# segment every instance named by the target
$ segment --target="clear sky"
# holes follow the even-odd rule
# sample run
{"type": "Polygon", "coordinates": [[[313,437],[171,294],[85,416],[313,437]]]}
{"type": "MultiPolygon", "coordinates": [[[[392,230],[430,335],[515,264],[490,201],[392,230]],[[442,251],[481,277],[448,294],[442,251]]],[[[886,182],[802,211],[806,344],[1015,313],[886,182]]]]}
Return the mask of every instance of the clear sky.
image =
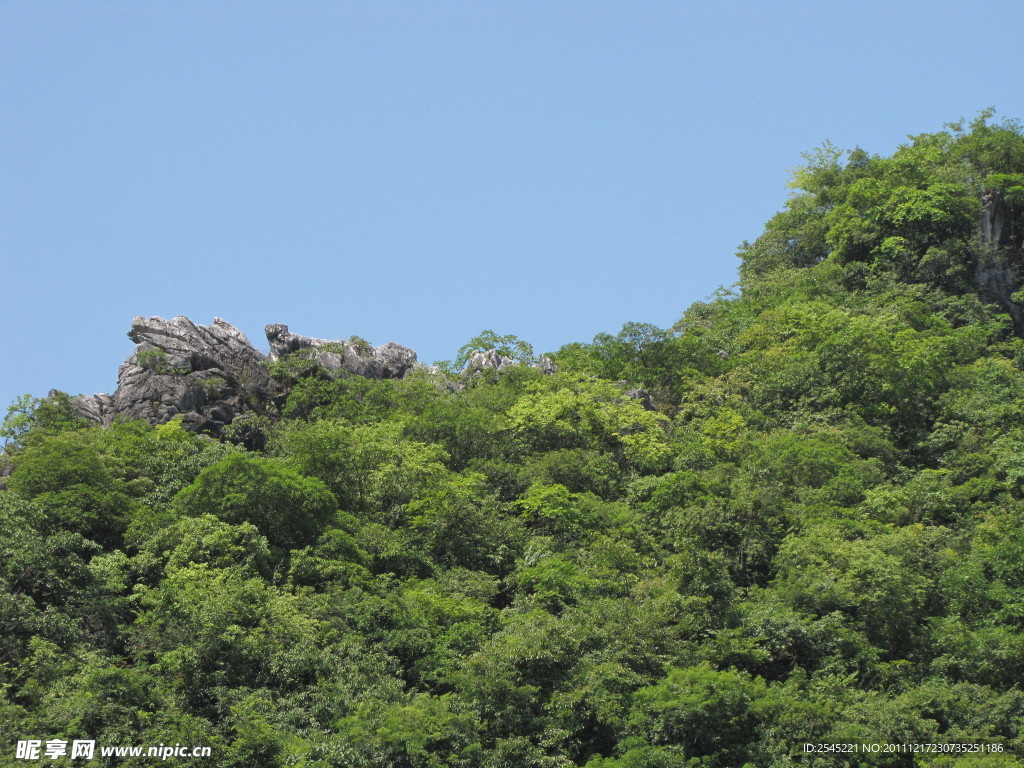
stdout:
{"type": "Polygon", "coordinates": [[[984,2],[577,2],[48,2],[3,0],[0,4],[0,276],[4,347],[0,373],[0,410],[21,393],[113,391],[118,365],[134,348],[125,336],[134,315],[186,316],[205,324],[218,315],[237,325],[264,351],[263,325],[284,321],[295,332],[334,339],[357,334],[376,344],[392,340],[414,348],[423,362],[453,357],[459,346],[485,328],[521,336],[542,352],[638,321],[670,326],[691,303],[736,280],[736,246],[753,238],[786,200],[788,171],[823,140],[887,155],[910,134],[940,130],[944,124],[994,105],[1000,116],[1024,118],[1024,63],[1019,53],[1024,2],[999,0],[984,2]]]}

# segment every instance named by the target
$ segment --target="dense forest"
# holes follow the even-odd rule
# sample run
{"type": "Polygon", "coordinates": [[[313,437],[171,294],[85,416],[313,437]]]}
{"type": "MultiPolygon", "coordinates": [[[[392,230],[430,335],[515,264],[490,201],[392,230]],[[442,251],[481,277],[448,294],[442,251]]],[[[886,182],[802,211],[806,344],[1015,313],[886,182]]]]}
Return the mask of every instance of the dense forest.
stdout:
{"type": "MultiPolygon", "coordinates": [[[[0,518],[0,718],[7,736],[0,764],[18,765],[16,740],[93,739],[100,745],[209,745],[211,757],[170,760],[213,767],[400,768],[738,768],[742,766],[921,766],[969,768],[1024,767],[1024,162],[1024,129],[989,113],[910,140],[889,158],[823,145],[793,175],[791,197],[755,242],[741,246],[739,284],[689,308],[670,330],[639,323],[549,353],[558,371],[540,370],[526,341],[489,332],[471,340],[449,366],[382,381],[327,371],[301,350],[266,365],[284,395],[214,437],[184,429],[181,420],[93,425],[64,397],[20,400],[5,420],[0,518]],[[458,373],[475,349],[495,349],[518,365],[458,373]],[[869,745],[945,745],[945,751],[869,751],[869,745]],[[816,751],[829,744],[859,745],[853,752],[816,751]]],[[[143,765],[154,759],[99,756],[61,759],[50,764],[143,765]]]]}

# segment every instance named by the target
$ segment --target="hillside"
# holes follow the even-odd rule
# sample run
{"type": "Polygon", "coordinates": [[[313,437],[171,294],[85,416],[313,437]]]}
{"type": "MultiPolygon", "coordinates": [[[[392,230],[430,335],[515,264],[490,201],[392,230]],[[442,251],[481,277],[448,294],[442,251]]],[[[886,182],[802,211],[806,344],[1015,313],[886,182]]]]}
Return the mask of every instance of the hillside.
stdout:
{"type": "Polygon", "coordinates": [[[132,759],[99,757],[99,746],[177,744],[212,748],[203,766],[394,768],[736,768],[743,765],[1024,767],[1024,129],[985,112],[973,121],[915,137],[888,158],[822,146],[794,173],[792,198],[756,241],[742,246],[739,284],[689,308],[670,330],[639,323],[539,357],[525,341],[487,331],[466,343],[451,363],[425,369],[406,347],[310,338],[268,325],[271,354],[264,357],[230,324],[136,318],[131,335],[136,344],[113,395],[19,400],[4,421],[0,501],[0,718],[10,739],[0,763],[16,765],[14,740],[96,740],[95,765],[132,765],[132,759]],[[853,752],[806,751],[805,745],[854,744],[853,752]]]}

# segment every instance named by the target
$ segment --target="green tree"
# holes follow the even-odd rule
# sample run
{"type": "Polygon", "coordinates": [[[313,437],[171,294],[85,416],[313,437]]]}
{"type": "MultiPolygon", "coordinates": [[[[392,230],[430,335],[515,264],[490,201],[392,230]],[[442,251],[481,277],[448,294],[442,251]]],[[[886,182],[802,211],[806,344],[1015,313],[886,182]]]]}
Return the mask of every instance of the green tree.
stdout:
{"type": "Polygon", "coordinates": [[[33,499],[43,512],[40,528],[47,533],[69,530],[108,546],[116,544],[128,522],[132,507],[125,485],[115,474],[110,461],[79,432],[43,436],[19,452],[8,485],[16,493],[25,498],[33,499]]]}
{"type": "Polygon", "coordinates": [[[466,366],[474,352],[478,351],[485,352],[493,349],[501,356],[510,358],[521,364],[530,365],[536,361],[532,345],[514,335],[500,335],[491,330],[485,330],[471,339],[458,350],[454,365],[455,370],[461,370],[466,366]]]}
{"type": "Polygon", "coordinates": [[[251,523],[267,540],[271,546],[287,550],[311,543],[328,527],[337,511],[337,500],[324,484],[313,478],[303,477],[275,460],[232,455],[201,472],[194,483],[178,493],[174,500],[174,508],[181,514],[191,516],[211,515],[229,524],[251,523]]]}

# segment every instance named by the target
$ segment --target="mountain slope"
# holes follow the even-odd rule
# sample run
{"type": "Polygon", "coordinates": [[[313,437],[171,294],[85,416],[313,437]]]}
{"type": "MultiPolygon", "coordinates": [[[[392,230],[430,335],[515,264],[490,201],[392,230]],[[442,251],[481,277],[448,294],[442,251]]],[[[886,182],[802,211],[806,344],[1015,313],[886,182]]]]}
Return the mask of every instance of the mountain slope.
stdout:
{"type": "Polygon", "coordinates": [[[1021,285],[1024,278],[1024,135],[1019,125],[984,114],[970,124],[915,138],[889,158],[823,147],[794,175],[794,195],[757,241],[742,248],[739,286],[689,308],[673,330],[641,324],[563,348],[537,368],[527,343],[487,331],[462,349],[465,372],[416,370],[380,380],[325,363],[323,344],[284,348],[258,371],[274,394],[267,404],[208,427],[176,418],[94,424],[65,396],[17,406],[5,422],[7,487],[0,491],[0,662],[7,678],[0,709],[10,732],[33,738],[94,739],[101,745],[176,743],[212,747],[211,765],[591,768],[783,766],[1022,766],[1024,720],[1024,400],[1021,285]]]}

